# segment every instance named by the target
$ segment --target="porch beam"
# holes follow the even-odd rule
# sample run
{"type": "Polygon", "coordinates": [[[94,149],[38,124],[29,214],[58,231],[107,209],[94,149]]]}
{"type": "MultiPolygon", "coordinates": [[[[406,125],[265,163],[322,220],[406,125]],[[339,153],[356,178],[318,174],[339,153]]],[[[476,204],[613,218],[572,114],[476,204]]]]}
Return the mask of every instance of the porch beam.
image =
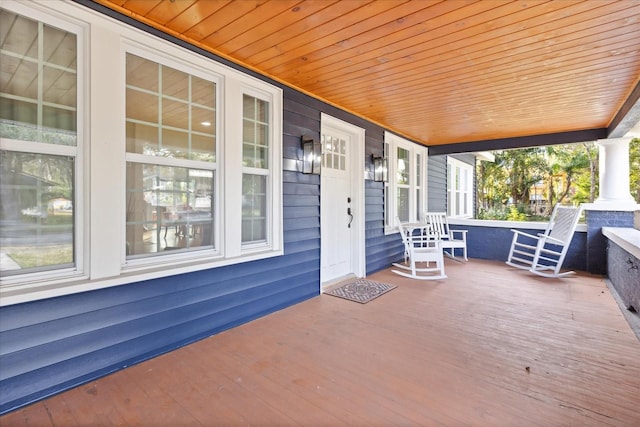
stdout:
{"type": "Polygon", "coordinates": [[[453,154],[508,149],[522,148],[551,145],[592,141],[607,138],[607,128],[597,128],[574,131],[518,137],[476,141],[429,146],[429,156],[453,154]]]}
{"type": "Polygon", "coordinates": [[[638,124],[640,124],[640,80],[613,119],[608,129],[608,138],[617,138],[625,136],[638,124]]]}

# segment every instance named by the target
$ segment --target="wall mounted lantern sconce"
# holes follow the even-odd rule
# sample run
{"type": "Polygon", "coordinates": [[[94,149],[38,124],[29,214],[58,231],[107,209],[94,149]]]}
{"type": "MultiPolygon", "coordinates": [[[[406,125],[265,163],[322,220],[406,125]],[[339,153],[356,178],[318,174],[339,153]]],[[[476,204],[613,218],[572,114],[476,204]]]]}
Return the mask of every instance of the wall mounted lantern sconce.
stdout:
{"type": "Polygon", "coordinates": [[[302,136],[301,141],[303,152],[303,167],[302,172],[306,174],[314,174],[319,175],[321,167],[321,144],[313,139],[308,139],[302,136]]]}
{"type": "Polygon", "coordinates": [[[372,161],[374,168],[374,182],[388,182],[388,169],[387,158],[381,157],[375,157],[372,153],[372,161]]]}

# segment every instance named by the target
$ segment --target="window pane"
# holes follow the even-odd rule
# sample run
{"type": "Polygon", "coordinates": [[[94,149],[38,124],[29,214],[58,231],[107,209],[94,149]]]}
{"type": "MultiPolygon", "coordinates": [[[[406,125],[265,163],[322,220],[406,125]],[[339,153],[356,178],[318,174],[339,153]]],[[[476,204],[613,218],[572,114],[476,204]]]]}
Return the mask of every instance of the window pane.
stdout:
{"type": "Polygon", "coordinates": [[[452,216],[455,212],[455,200],[454,193],[455,189],[454,184],[455,181],[454,168],[453,164],[447,162],[447,215],[452,216]]]}
{"type": "Polygon", "coordinates": [[[384,205],[385,225],[388,226],[395,226],[394,221],[391,217],[390,209],[391,205],[389,195],[389,188],[388,184],[385,183],[384,190],[384,205]]]}
{"type": "MultiPolygon", "coordinates": [[[[3,74],[2,81],[2,94],[18,96],[35,100],[38,98],[38,87],[37,83],[38,69],[38,63],[35,61],[27,61],[22,58],[4,54],[0,54],[2,69],[15,70],[15,75],[23,77],[19,79],[12,79],[6,78],[3,74]]],[[[36,123],[34,119],[33,123],[36,123]]]]}
{"type": "Polygon", "coordinates": [[[323,152],[323,166],[329,169],[346,170],[346,156],[347,140],[337,137],[323,134],[321,137],[322,138],[323,152]]]}
{"type": "Polygon", "coordinates": [[[159,91],[159,75],[160,65],[152,61],[150,61],[132,54],[127,54],[126,65],[126,76],[127,84],[137,88],[149,91],[157,94],[159,91]]]}
{"type": "Polygon", "coordinates": [[[42,142],[47,142],[68,145],[73,145],[71,144],[64,144],[65,136],[75,135],[76,117],[76,112],[72,110],[46,106],[42,108],[43,114],[43,118],[42,123],[45,128],[54,129],[58,129],[59,138],[55,136],[55,132],[50,132],[53,139],[45,137],[42,138],[42,142]],[[66,130],[69,132],[62,132],[66,130]]]}
{"type": "Polygon", "coordinates": [[[67,68],[77,69],[77,59],[75,54],[76,46],[76,39],[75,35],[66,32],[59,29],[44,25],[43,28],[43,58],[48,63],[67,68]]]}
{"type": "Polygon", "coordinates": [[[71,111],[75,111],[76,99],[77,99],[76,88],[76,77],[75,68],[70,70],[61,70],[57,68],[49,67],[45,65],[42,70],[43,78],[43,101],[52,104],[56,104],[60,106],[66,106],[71,111]]]}
{"type": "Polygon", "coordinates": [[[191,159],[196,160],[214,162],[215,160],[215,138],[213,137],[200,135],[196,134],[192,134],[191,149],[191,159]]]}
{"type": "Polygon", "coordinates": [[[161,66],[162,76],[162,91],[163,95],[179,99],[185,101],[189,101],[189,97],[190,93],[189,88],[189,75],[185,73],[166,66],[161,66]]]}
{"type": "Polygon", "coordinates": [[[196,107],[192,107],[191,112],[191,125],[190,129],[194,132],[196,132],[210,136],[214,136],[216,130],[215,123],[212,116],[212,110],[196,107]]]}
{"type": "Polygon", "coordinates": [[[397,151],[397,184],[407,185],[410,183],[409,178],[410,174],[409,165],[409,150],[398,148],[397,151]]]}
{"type": "Polygon", "coordinates": [[[39,23],[26,17],[4,10],[0,10],[0,27],[4,29],[13,29],[9,31],[0,33],[2,37],[0,44],[4,50],[16,54],[25,58],[38,59],[38,43],[39,23]]]}
{"type": "Polygon", "coordinates": [[[149,124],[158,124],[159,109],[158,94],[152,93],[148,93],[131,88],[127,88],[126,93],[126,111],[127,119],[145,122],[149,124]]]}
{"type": "Polygon", "coordinates": [[[214,83],[195,76],[191,76],[191,99],[192,103],[197,104],[204,107],[208,107],[210,109],[214,109],[216,105],[215,104],[215,85],[214,83]]]}
{"type": "Polygon", "coordinates": [[[397,204],[397,215],[401,221],[409,221],[409,188],[398,188],[397,195],[398,195],[397,204]]]}
{"type": "Polygon", "coordinates": [[[1,151],[0,193],[0,238],[2,250],[6,257],[0,265],[0,272],[2,276],[47,269],[72,267],[74,263],[74,222],[75,218],[73,206],[74,190],[74,159],[69,157],[1,151]]]}
{"type": "Polygon", "coordinates": [[[470,182],[469,181],[470,176],[470,172],[468,168],[464,168],[462,169],[461,170],[461,181],[460,186],[462,191],[468,191],[470,182]]]}
{"type": "Polygon", "coordinates": [[[6,31],[0,32],[0,45],[3,51],[0,55],[0,136],[12,139],[41,142],[63,145],[76,145],[77,116],[77,41],[75,35],[0,9],[0,22],[6,31]]]}
{"type": "Polygon", "coordinates": [[[267,186],[267,177],[262,175],[243,174],[242,191],[242,242],[247,243],[262,242],[266,241],[267,186]]]}
{"type": "Polygon", "coordinates": [[[213,246],[214,214],[213,204],[214,171],[134,163],[127,163],[126,238],[126,252],[129,257],[161,253],[170,250],[187,250],[213,246]]]}
{"type": "Polygon", "coordinates": [[[463,200],[463,212],[461,212],[465,215],[469,215],[471,213],[470,210],[468,194],[466,193],[465,192],[462,196],[463,200]]]}
{"type": "Polygon", "coordinates": [[[189,128],[189,104],[184,102],[163,98],[162,103],[162,125],[167,127],[178,128],[188,130],[189,128]]]}
{"type": "Polygon", "coordinates": [[[158,148],[158,142],[159,136],[157,127],[149,126],[133,122],[127,122],[126,127],[126,152],[150,155],[160,155],[158,148]]]}
{"type": "Polygon", "coordinates": [[[269,168],[268,160],[269,144],[269,124],[266,120],[268,119],[268,104],[267,102],[245,94],[243,97],[243,166],[266,169],[269,168]]]}
{"type": "Polygon", "coordinates": [[[189,151],[189,134],[188,132],[163,128],[161,135],[162,135],[162,144],[161,153],[170,153],[169,157],[180,158],[187,158],[189,151]]]}

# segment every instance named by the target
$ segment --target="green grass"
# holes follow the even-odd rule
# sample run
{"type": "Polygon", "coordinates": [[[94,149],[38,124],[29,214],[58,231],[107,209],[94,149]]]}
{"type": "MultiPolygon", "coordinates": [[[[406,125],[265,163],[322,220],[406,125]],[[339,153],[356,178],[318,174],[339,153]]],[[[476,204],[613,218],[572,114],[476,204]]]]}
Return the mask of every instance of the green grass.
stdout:
{"type": "Polygon", "coordinates": [[[23,269],[73,263],[73,249],[71,244],[66,245],[57,245],[38,247],[11,247],[5,248],[5,253],[19,265],[23,269]]]}

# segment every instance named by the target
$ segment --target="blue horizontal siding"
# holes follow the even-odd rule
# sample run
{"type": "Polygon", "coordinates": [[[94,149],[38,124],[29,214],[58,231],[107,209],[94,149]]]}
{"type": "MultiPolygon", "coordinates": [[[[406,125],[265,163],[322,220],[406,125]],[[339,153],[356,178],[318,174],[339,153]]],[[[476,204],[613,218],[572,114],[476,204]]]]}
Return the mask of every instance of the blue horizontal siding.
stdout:
{"type": "Polygon", "coordinates": [[[428,156],[428,192],[427,196],[428,198],[427,205],[429,211],[438,212],[447,212],[447,169],[446,156],[428,156]]]}
{"type": "Polygon", "coordinates": [[[386,236],[384,232],[384,184],[371,181],[365,181],[365,232],[366,254],[366,270],[367,274],[371,274],[375,272],[389,267],[394,262],[398,261],[403,255],[403,249],[402,244],[397,235],[392,235],[386,236]]]}

